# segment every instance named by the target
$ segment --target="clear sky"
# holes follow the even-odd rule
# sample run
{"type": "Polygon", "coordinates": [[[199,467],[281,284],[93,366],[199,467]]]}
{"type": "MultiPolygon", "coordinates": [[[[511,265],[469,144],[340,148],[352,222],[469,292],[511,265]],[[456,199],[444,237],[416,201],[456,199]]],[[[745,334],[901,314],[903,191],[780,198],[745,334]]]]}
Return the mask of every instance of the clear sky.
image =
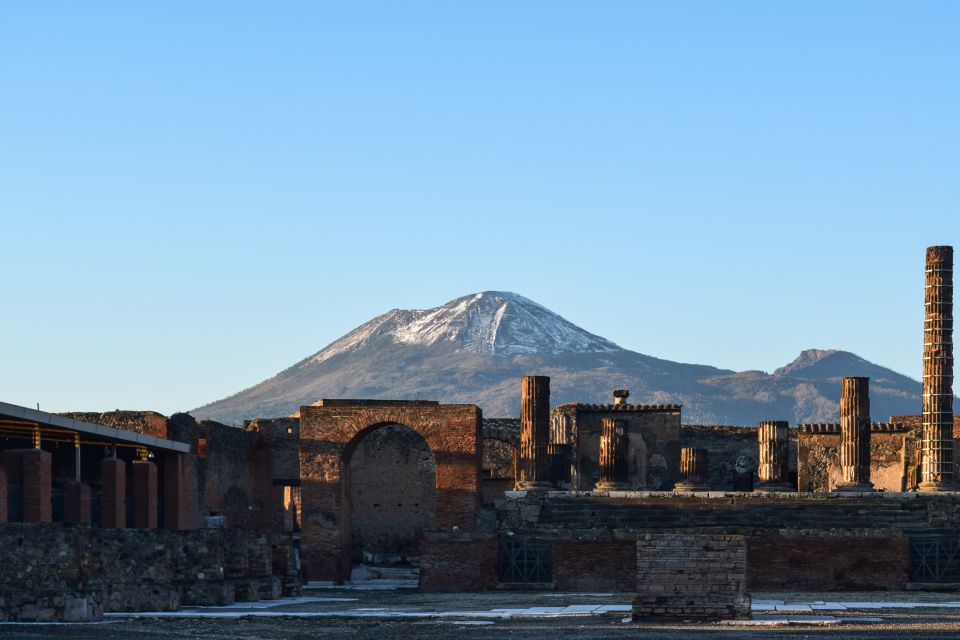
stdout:
{"type": "Polygon", "coordinates": [[[24,2],[0,7],[0,295],[0,400],[52,410],[189,409],[258,383],[391,307],[424,309],[479,290],[514,290],[626,348],[673,360],[771,371],[807,348],[842,348],[915,377],[921,375],[923,252],[928,244],[960,244],[960,7],[957,2],[260,2],[24,2]]]}

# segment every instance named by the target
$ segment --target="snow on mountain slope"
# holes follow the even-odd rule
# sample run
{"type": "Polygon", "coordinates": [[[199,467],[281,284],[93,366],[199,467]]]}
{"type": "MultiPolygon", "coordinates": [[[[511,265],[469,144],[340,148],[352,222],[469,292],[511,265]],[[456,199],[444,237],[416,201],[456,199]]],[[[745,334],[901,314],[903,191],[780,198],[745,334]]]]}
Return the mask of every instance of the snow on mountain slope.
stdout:
{"type": "Polygon", "coordinates": [[[358,347],[385,340],[398,344],[428,346],[445,343],[450,344],[455,350],[486,355],[593,353],[620,351],[620,347],[610,341],[585,331],[542,306],[516,293],[489,291],[458,298],[442,306],[425,310],[393,310],[366,323],[307,359],[305,363],[320,363],[358,347]]]}

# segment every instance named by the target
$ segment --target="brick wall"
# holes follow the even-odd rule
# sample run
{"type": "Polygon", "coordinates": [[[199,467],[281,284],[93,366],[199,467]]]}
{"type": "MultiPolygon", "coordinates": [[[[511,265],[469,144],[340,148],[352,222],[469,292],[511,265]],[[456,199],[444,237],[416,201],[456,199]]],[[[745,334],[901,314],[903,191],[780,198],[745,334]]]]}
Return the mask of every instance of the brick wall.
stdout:
{"type": "Polygon", "coordinates": [[[780,591],[814,590],[819,591],[850,590],[900,590],[905,588],[909,575],[909,551],[908,538],[897,532],[889,531],[877,534],[782,536],[783,535],[753,536],[747,537],[748,561],[747,582],[751,590],[780,591]]]}
{"type": "Polygon", "coordinates": [[[497,586],[499,570],[498,543],[493,539],[432,539],[428,537],[420,542],[421,557],[419,587],[420,591],[433,592],[471,591],[492,589],[497,586]]]}
{"type": "Polygon", "coordinates": [[[746,591],[746,544],[743,536],[659,533],[642,535],[637,542],[637,595],[633,602],[633,618],[655,617],[664,618],[741,619],[750,617],[750,598],[746,591]]]}
{"type": "Polygon", "coordinates": [[[611,540],[593,541],[555,540],[552,546],[552,566],[554,583],[558,591],[599,591],[634,592],[637,583],[636,564],[636,542],[632,540],[611,540]]]}
{"type": "MultiPolygon", "coordinates": [[[[465,533],[474,529],[479,509],[479,473],[481,457],[481,412],[475,405],[440,405],[434,402],[424,402],[324,400],[314,405],[302,407],[300,413],[301,522],[304,560],[310,579],[346,580],[350,572],[351,528],[349,509],[344,509],[342,468],[359,442],[358,435],[386,424],[401,424],[417,432],[426,440],[436,462],[436,525],[439,530],[449,531],[456,527],[465,533]]],[[[388,468],[376,481],[391,482],[388,468]]]]}
{"type": "MultiPolygon", "coordinates": [[[[871,481],[876,489],[898,492],[910,489],[912,457],[916,435],[913,431],[882,431],[875,429],[871,432],[870,457],[871,481]]],[[[840,436],[839,429],[821,432],[805,432],[803,426],[798,436],[797,461],[799,490],[824,492],[833,490],[840,476],[839,456],[840,436]]]]}

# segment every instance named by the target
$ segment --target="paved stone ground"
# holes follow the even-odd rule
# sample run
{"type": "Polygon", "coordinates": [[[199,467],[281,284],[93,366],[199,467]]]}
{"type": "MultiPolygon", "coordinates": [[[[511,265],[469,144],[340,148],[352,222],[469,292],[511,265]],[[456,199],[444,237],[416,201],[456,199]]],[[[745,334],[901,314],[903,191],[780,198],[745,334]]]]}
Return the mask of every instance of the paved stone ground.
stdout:
{"type": "Polygon", "coordinates": [[[625,638],[677,639],[690,638],[798,640],[802,638],[960,639],[960,594],[904,593],[754,594],[755,621],[733,624],[671,624],[628,621],[630,596],[621,594],[564,594],[544,592],[503,592],[444,594],[422,594],[406,589],[394,590],[382,584],[365,588],[337,589],[312,586],[303,598],[240,604],[229,607],[197,608],[161,617],[141,613],[137,617],[111,616],[102,623],[45,625],[41,624],[0,624],[1,638],[68,638],[72,640],[235,639],[298,640],[302,638],[335,638],[348,635],[365,640],[385,640],[393,638],[477,640],[508,638],[582,638],[586,639],[625,638]]]}

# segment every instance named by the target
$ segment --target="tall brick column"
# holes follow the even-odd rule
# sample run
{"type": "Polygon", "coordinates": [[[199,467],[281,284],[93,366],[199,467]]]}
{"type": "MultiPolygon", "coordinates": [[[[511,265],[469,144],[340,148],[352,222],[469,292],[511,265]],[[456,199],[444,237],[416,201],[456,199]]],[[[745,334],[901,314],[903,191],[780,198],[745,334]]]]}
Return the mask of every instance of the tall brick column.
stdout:
{"type": "Polygon", "coordinates": [[[181,530],[190,528],[187,509],[186,480],[185,476],[187,463],[185,454],[173,453],[165,453],[163,463],[164,513],[164,528],[175,530],[181,530]]]}
{"type": "Polygon", "coordinates": [[[91,491],[89,486],[76,481],[72,481],[64,483],[64,522],[74,523],[91,524],[91,491]]]}
{"type": "Polygon", "coordinates": [[[28,522],[48,522],[52,520],[52,507],[51,503],[52,485],[52,456],[49,452],[36,448],[24,450],[20,453],[22,469],[23,521],[28,522]]]}
{"type": "Polygon", "coordinates": [[[7,504],[8,496],[8,489],[7,476],[4,468],[0,465],[0,523],[4,523],[7,522],[8,516],[8,508],[7,504]]]}
{"type": "Polygon", "coordinates": [[[869,377],[844,377],[842,381],[840,404],[840,421],[841,435],[840,458],[840,479],[836,487],[837,491],[871,491],[873,486],[870,480],[870,455],[871,429],[869,391],[869,377]]]}
{"type": "Polygon", "coordinates": [[[758,469],[759,483],[756,490],[761,491],[787,491],[792,489],[789,480],[789,458],[788,421],[760,421],[758,425],[759,464],[758,469]]]}
{"type": "Polygon", "coordinates": [[[924,340],[923,359],[922,441],[921,480],[919,487],[920,491],[941,491],[954,489],[953,466],[954,447],[952,430],[953,414],[953,345],[952,341],[953,329],[953,248],[949,246],[928,247],[926,255],[924,340]]]}
{"type": "Polygon", "coordinates": [[[113,456],[100,460],[101,490],[101,528],[126,528],[126,462],[113,456]]]}
{"type": "Polygon", "coordinates": [[[681,448],[680,480],[674,488],[679,491],[706,491],[710,488],[707,483],[708,475],[708,450],[701,448],[681,448]]]}
{"type": "Polygon", "coordinates": [[[140,529],[157,529],[158,513],[158,470],[156,464],[146,459],[141,459],[133,461],[133,509],[134,527],[140,529]]]}
{"type": "Polygon", "coordinates": [[[599,480],[596,484],[596,489],[602,491],[628,489],[629,470],[627,432],[627,420],[604,418],[601,422],[601,429],[599,463],[600,471],[599,480]]]}
{"type": "Polygon", "coordinates": [[[517,490],[548,490],[554,488],[549,476],[550,462],[548,452],[550,425],[550,378],[546,376],[522,376],[521,381],[521,418],[519,478],[517,484],[517,490]]]}

